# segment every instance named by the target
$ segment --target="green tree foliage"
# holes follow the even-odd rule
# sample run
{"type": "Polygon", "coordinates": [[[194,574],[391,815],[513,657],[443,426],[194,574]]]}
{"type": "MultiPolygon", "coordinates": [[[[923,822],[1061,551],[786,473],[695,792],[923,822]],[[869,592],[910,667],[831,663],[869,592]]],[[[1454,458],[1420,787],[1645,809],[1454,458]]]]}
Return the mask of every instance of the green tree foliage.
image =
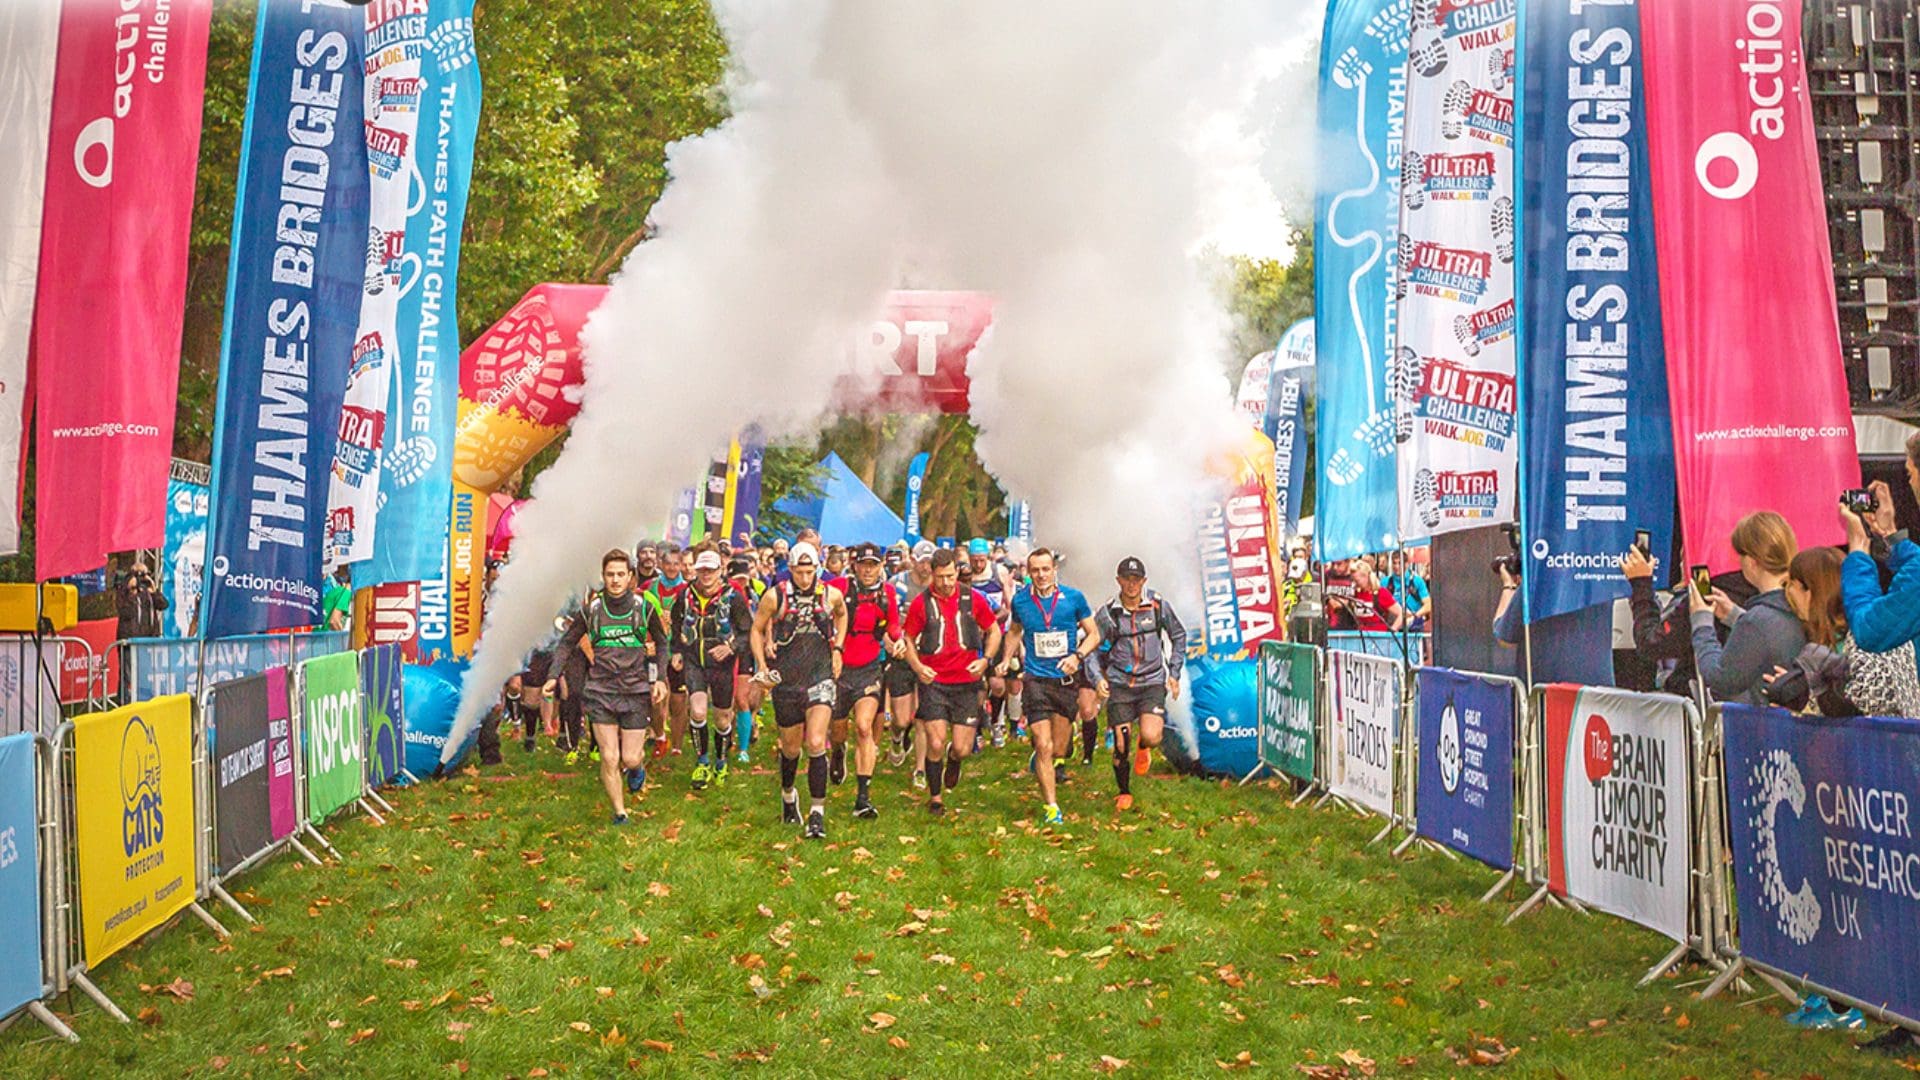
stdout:
{"type": "Polygon", "coordinates": [[[1255,259],[1240,255],[1225,257],[1218,265],[1219,284],[1233,319],[1229,374],[1236,382],[1249,360],[1255,355],[1273,348],[1289,325],[1314,313],[1312,230],[1297,228],[1291,230],[1295,254],[1291,262],[1284,263],[1271,259],[1255,259]]]}
{"type": "Polygon", "coordinates": [[[775,509],[776,504],[787,497],[810,498],[821,494],[826,472],[818,463],[822,455],[811,442],[788,441],[771,444],[765,450],[762,469],[762,492],[757,541],[766,542],[777,536],[790,536],[805,524],[792,515],[775,509]]]}

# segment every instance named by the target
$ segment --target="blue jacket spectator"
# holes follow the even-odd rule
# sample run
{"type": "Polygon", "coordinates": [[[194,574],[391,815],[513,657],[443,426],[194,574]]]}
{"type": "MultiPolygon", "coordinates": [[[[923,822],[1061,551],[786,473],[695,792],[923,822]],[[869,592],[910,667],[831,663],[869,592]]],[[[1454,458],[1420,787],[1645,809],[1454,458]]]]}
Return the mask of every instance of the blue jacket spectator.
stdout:
{"type": "MultiPolygon", "coordinates": [[[[1878,508],[1865,518],[1842,507],[1839,514],[1847,529],[1849,550],[1842,567],[1842,603],[1857,646],[1869,652],[1890,651],[1909,641],[1920,641],[1920,547],[1895,528],[1891,491],[1883,481],[1870,485],[1878,508]],[[1879,566],[1871,553],[1874,536],[1889,538],[1886,562],[1892,574],[1890,583],[1883,589],[1879,566]]],[[[1920,498],[1920,433],[1907,439],[1907,471],[1910,486],[1920,498]]]]}

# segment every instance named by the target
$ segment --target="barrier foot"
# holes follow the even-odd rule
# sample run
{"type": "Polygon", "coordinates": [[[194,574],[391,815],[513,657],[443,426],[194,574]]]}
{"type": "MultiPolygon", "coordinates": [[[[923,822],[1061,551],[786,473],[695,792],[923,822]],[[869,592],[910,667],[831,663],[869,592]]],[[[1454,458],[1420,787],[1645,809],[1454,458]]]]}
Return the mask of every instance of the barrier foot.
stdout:
{"type": "Polygon", "coordinates": [[[229,931],[204,908],[198,902],[188,904],[188,910],[221,938],[226,939],[232,936],[229,931]]]}
{"type": "Polygon", "coordinates": [[[1367,846],[1372,846],[1388,836],[1394,827],[1394,822],[1388,821],[1374,837],[1368,841],[1367,846]]]}
{"type": "Polygon", "coordinates": [[[360,808],[378,825],[384,826],[386,822],[379,812],[377,812],[367,798],[363,797],[356,801],[360,808]]]}
{"type": "Polygon", "coordinates": [[[258,922],[220,882],[212,882],[209,887],[210,894],[219,900],[249,924],[254,924],[258,922]]]}
{"type": "Polygon", "coordinates": [[[1456,852],[1442,844],[1435,843],[1430,840],[1423,840],[1422,845],[1435,851],[1448,859],[1457,862],[1460,857],[1456,852]]]}
{"type": "Polygon", "coordinates": [[[1770,973],[1756,969],[1750,969],[1750,972],[1768,984],[1777,993],[1789,1002],[1797,1006],[1801,1004],[1802,998],[1785,981],[1770,973]]]}
{"type": "Polygon", "coordinates": [[[300,842],[296,834],[288,837],[288,844],[313,865],[318,866],[324,865],[322,860],[316,856],[313,852],[300,842]]]}
{"type": "Polygon", "coordinates": [[[1318,800],[1313,803],[1312,809],[1318,810],[1326,804],[1333,796],[1331,790],[1328,789],[1323,792],[1318,800]]]}
{"type": "Polygon", "coordinates": [[[1651,968],[1646,973],[1636,984],[1636,987],[1643,987],[1654,981],[1679,962],[1690,950],[1691,946],[1683,941],[1674,947],[1671,951],[1651,968]]]}
{"type": "Polygon", "coordinates": [[[1486,904],[1501,894],[1517,877],[1516,871],[1510,867],[1480,899],[1479,903],[1486,904]]]}
{"type": "Polygon", "coordinates": [[[131,1023],[130,1018],[99,989],[88,977],[85,971],[76,967],[69,975],[69,984],[80,988],[84,993],[113,1018],[122,1024],[131,1023]]]}
{"type": "Polygon", "coordinates": [[[1409,848],[1414,846],[1418,838],[1417,834],[1410,832],[1391,852],[1392,856],[1398,857],[1405,853],[1409,848]]]}
{"type": "Polygon", "coordinates": [[[1716,976],[1699,994],[1700,1000],[1708,1000],[1718,995],[1742,975],[1745,967],[1744,959],[1737,959],[1723,971],[1716,976]]]}
{"type": "Polygon", "coordinates": [[[421,780],[409,770],[402,768],[400,773],[406,780],[409,784],[418,785],[421,780]]]}
{"type": "Polygon", "coordinates": [[[1309,782],[1303,788],[1289,803],[1289,807],[1296,807],[1314,794],[1316,787],[1313,783],[1309,782]]]}
{"type": "Polygon", "coordinates": [[[1518,907],[1503,921],[1503,925],[1510,925],[1549,898],[1550,894],[1549,886],[1542,884],[1538,890],[1518,907]]]}
{"type": "Polygon", "coordinates": [[[80,1041],[78,1035],[40,1001],[27,1003],[26,1012],[67,1042],[76,1043],[80,1041]]]}
{"type": "Polygon", "coordinates": [[[366,798],[370,799],[375,803],[387,814],[392,815],[395,811],[391,804],[386,800],[376,791],[369,790],[366,794],[366,798]]]}
{"type": "Polygon", "coordinates": [[[332,857],[338,861],[345,861],[337,849],[310,823],[304,823],[301,830],[314,839],[319,845],[327,850],[332,857]]]}

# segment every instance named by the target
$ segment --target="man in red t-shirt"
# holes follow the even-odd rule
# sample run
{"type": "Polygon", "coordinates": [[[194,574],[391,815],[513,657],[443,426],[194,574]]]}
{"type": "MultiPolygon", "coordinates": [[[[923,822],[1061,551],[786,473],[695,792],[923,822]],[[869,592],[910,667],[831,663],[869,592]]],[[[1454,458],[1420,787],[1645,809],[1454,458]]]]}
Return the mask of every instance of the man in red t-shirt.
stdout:
{"type": "Polygon", "coordinates": [[[931,587],[911,603],[903,626],[906,658],[922,684],[917,719],[923,726],[930,814],[944,815],[942,788],[958,780],[960,764],[972,751],[981,717],[980,690],[990,660],[1000,649],[1002,632],[986,600],[976,590],[959,588],[955,552],[945,548],[933,553],[931,587]]]}

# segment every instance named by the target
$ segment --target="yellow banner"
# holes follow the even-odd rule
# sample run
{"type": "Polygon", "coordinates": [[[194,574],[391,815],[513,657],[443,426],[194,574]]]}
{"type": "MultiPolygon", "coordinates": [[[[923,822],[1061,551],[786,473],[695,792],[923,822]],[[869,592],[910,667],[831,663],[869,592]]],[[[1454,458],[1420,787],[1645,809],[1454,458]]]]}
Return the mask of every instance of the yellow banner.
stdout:
{"type": "Polygon", "coordinates": [[[192,699],[185,694],[152,699],[109,712],[79,716],[74,722],[74,810],[83,956],[90,969],[195,901],[198,890],[192,762],[192,699]]]}

